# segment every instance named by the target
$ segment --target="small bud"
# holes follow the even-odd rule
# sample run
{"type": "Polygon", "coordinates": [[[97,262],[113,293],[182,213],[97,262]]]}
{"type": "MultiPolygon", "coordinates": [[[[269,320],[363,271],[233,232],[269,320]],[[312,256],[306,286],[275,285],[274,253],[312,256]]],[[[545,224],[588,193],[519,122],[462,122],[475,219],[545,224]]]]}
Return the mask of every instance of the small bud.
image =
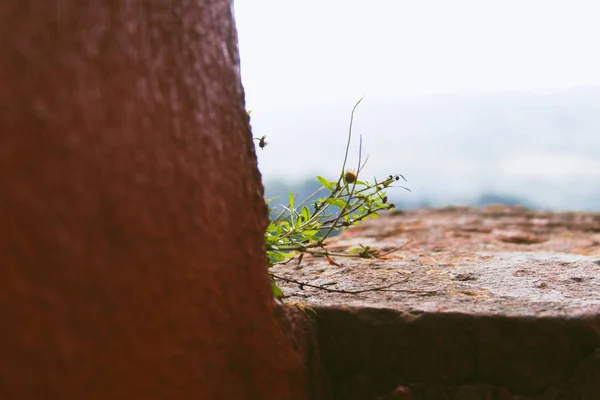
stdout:
{"type": "Polygon", "coordinates": [[[268,144],[267,140],[266,142],[266,137],[265,135],[260,138],[254,138],[254,140],[258,140],[259,144],[258,144],[261,149],[264,149],[268,144]]]}
{"type": "Polygon", "coordinates": [[[349,184],[356,182],[357,178],[357,174],[356,170],[351,170],[353,169],[349,170],[345,173],[344,178],[345,182],[349,184]]]}
{"type": "Polygon", "coordinates": [[[268,142],[266,140],[266,136],[262,136],[259,141],[259,146],[262,150],[263,149],[267,146],[268,142]]]}

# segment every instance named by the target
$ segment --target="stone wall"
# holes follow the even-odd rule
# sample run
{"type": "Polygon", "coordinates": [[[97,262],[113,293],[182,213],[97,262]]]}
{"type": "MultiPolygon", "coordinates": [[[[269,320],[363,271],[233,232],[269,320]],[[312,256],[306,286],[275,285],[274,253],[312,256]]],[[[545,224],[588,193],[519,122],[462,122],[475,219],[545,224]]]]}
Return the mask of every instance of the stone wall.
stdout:
{"type": "Polygon", "coordinates": [[[262,240],[267,216],[240,80],[237,40],[230,1],[185,1],[3,0],[0,7],[0,293],[0,399],[305,399],[304,363],[278,325],[266,271],[262,240]]]}

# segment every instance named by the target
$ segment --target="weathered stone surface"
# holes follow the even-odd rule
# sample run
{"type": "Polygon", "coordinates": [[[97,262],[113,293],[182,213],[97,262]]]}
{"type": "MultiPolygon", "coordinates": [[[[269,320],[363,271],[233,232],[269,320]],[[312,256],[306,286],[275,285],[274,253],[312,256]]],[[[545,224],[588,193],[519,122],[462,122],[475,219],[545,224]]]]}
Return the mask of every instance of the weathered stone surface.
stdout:
{"type": "Polygon", "coordinates": [[[341,253],[361,244],[388,250],[402,244],[403,248],[378,260],[336,258],[337,266],[306,256],[299,268],[292,263],[273,269],[280,276],[341,291],[357,291],[373,288],[381,289],[353,294],[325,291],[290,283],[281,283],[290,301],[303,301],[316,310],[322,359],[338,399],[410,398],[421,399],[600,399],[600,328],[600,214],[535,212],[516,207],[492,206],[484,209],[454,208],[438,210],[419,210],[384,217],[349,230],[330,242],[330,250],[341,253]]]}
{"type": "Polygon", "coordinates": [[[600,318],[574,319],[533,318],[436,313],[413,314],[383,309],[332,307],[317,307],[320,346],[322,359],[339,399],[372,399],[394,390],[399,385],[407,386],[419,398],[441,398],[424,394],[433,390],[450,394],[449,398],[464,399],[454,393],[469,391],[481,394],[483,389],[495,392],[499,390],[526,398],[550,399],[559,398],[556,394],[589,392],[597,396],[600,386],[600,360],[594,350],[600,346],[597,328],[600,318]]]}
{"type": "Polygon", "coordinates": [[[329,378],[323,370],[320,350],[318,340],[317,324],[312,311],[296,306],[285,306],[277,309],[286,336],[293,347],[294,351],[302,356],[306,369],[307,376],[306,387],[308,394],[308,398],[312,400],[331,399],[333,394],[329,378]]]}
{"type": "Polygon", "coordinates": [[[284,333],[276,313],[266,269],[263,238],[267,215],[240,82],[238,53],[230,1],[167,1],[4,0],[0,2],[0,204],[0,399],[306,399],[308,378],[301,346],[294,349],[293,337],[284,333]]]}

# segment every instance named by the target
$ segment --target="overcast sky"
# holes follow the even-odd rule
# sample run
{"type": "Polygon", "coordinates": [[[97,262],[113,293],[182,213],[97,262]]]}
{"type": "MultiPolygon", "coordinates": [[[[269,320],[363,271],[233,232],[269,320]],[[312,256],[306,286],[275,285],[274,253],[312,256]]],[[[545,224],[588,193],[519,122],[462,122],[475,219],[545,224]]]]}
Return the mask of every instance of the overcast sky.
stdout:
{"type": "MultiPolygon", "coordinates": [[[[371,156],[367,172],[383,176],[396,171],[407,175],[413,195],[452,193],[457,196],[488,190],[515,193],[547,200],[549,206],[575,207],[572,198],[596,198],[600,170],[598,164],[600,113],[600,0],[410,0],[303,0],[236,0],[235,7],[241,57],[242,78],[246,93],[247,107],[253,110],[252,127],[255,135],[268,134],[269,150],[259,151],[259,167],[266,182],[275,179],[299,179],[326,174],[335,176],[343,155],[350,110],[359,97],[366,95],[357,115],[356,128],[364,137],[364,152],[371,156]],[[486,97],[495,98],[499,92],[509,92],[504,101],[486,103],[486,97]],[[467,103],[455,95],[487,93],[467,103]],[[574,98],[573,89],[590,89],[589,94],[574,98]],[[533,184],[544,184],[545,192],[533,184]],[[563,201],[550,199],[561,194],[563,201]]],[[[356,144],[350,157],[356,157],[356,144]]]]}
{"type": "Polygon", "coordinates": [[[438,93],[487,92],[600,85],[600,0],[504,0],[500,1],[472,0],[368,0],[311,0],[297,1],[275,0],[237,0],[235,7],[242,63],[242,77],[246,88],[249,107],[266,107],[274,103],[287,105],[355,100],[364,94],[383,98],[438,93]]]}

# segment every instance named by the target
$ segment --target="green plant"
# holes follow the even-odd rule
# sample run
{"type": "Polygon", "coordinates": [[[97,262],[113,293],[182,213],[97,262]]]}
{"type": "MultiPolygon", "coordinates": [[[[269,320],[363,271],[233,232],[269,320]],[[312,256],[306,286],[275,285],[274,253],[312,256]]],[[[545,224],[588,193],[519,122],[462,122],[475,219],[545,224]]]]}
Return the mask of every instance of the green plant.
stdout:
{"type": "MultiPolygon", "coordinates": [[[[394,209],[395,205],[389,201],[385,190],[404,177],[400,174],[390,175],[384,180],[379,181],[375,178],[373,182],[359,179],[366,162],[362,163],[362,135],[360,139],[358,163],[356,168],[346,169],[355,111],[362,100],[362,97],[354,106],[352,110],[344,160],[338,181],[331,181],[321,176],[316,177],[323,186],[303,201],[297,204],[295,193],[290,192],[288,205],[283,207],[279,214],[271,220],[265,234],[265,242],[269,268],[277,264],[284,264],[297,257],[299,264],[305,254],[326,258],[331,265],[338,265],[332,257],[350,257],[375,258],[381,256],[376,249],[365,246],[352,249],[347,253],[333,253],[328,251],[325,240],[336,232],[357,224],[368,218],[377,218],[380,212],[394,209]],[[322,193],[322,197],[315,198],[322,193]]],[[[271,275],[274,297],[283,297],[283,293],[271,275]]],[[[262,149],[266,145],[265,136],[256,139],[262,149]]],[[[274,209],[269,208],[271,215],[274,209]]],[[[268,205],[272,199],[267,201],[268,205]]]]}

